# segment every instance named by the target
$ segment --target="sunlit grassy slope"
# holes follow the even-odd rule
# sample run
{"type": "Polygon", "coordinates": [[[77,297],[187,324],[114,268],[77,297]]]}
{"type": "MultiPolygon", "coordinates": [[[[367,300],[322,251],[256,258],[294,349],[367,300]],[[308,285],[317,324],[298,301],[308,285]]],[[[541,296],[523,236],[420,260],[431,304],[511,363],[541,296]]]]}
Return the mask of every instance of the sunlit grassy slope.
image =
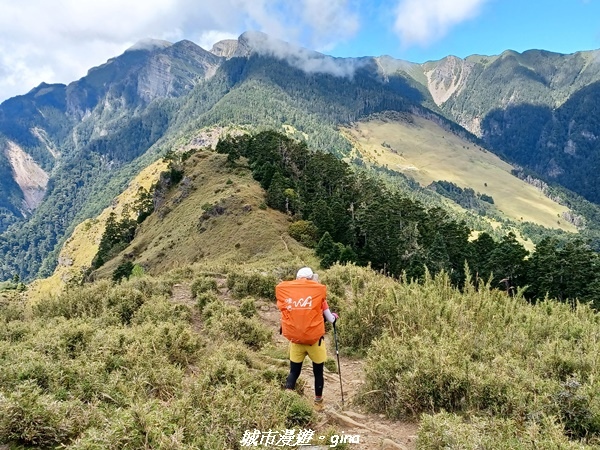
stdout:
{"type": "Polygon", "coordinates": [[[65,243],[60,253],[59,262],[52,276],[34,281],[30,286],[30,292],[32,297],[44,297],[50,294],[57,294],[62,291],[69,281],[78,279],[82,276],[82,272],[89,268],[96,253],[105,227],[106,220],[111,212],[115,212],[117,217],[121,217],[123,206],[134,202],[139,188],[149,189],[152,184],[157,181],[161,171],[165,170],[167,164],[160,159],[140,172],[129,185],[124,192],[115,199],[110,206],[103,211],[98,217],[86,220],[77,226],[71,236],[65,243]]]}
{"type": "Polygon", "coordinates": [[[134,240],[122,253],[99,269],[97,274],[101,277],[109,276],[120,263],[126,260],[142,265],[148,273],[156,274],[193,263],[209,261],[216,266],[232,262],[250,264],[259,262],[261,266],[284,261],[303,261],[314,258],[308,249],[301,246],[287,234],[289,222],[285,214],[266,208],[264,201],[264,192],[258,183],[253,179],[249,170],[241,165],[233,169],[226,166],[225,155],[219,155],[210,150],[200,150],[185,162],[185,178],[168,192],[161,205],[138,229],[134,240]]]}
{"type": "MultiPolygon", "coordinates": [[[[123,252],[100,268],[93,276],[101,278],[110,277],[117,266],[124,261],[129,260],[144,267],[146,272],[156,274],[193,263],[221,265],[230,263],[252,265],[263,268],[281,262],[300,264],[317,263],[311,250],[301,246],[288,235],[289,220],[285,215],[266,207],[264,203],[264,191],[252,177],[250,171],[241,163],[234,167],[227,167],[224,156],[203,148],[185,162],[184,179],[166,193],[155,212],[138,227],[135,238],[123,252]]],[[[124,205],[133,205],[140,186],[149,189],[167,167],[166,163],[160,160],[143,170],[117,199],[96,218],[87,220],[78,225],[61,250],[58,267],[51,277],[35,281],[30,286],[29,293],[32,298],[43,298],[60,293],[70,281],[79,281],[97,253],[108,215],[113,211],[121,220],[124,205]]],[[[179,142],[180,150],[190,150],[190,145],[179,142]]]]}
{"type": "Polygon", "coordinates": [[[561,215],[568,209],[543,195],[539,190],[513,176],[510,172],[513,167],[490,152],[445,130],[432,121],[417,116],[408,116],[403,120],[377,119],[355,123],[352,127],[343,130],[344,134],[351,140],[356,150],[365,161],[384,166],[413,178],[425,187],[434,181],[444,180],[452,182],[463,188],[469,187],[480,193],[492,196],[496,207],[510,219],[517,221],[528,221],[550,228],[558,228],[571,232],[577,231],[574,226],[562,219],[561,215]]]}

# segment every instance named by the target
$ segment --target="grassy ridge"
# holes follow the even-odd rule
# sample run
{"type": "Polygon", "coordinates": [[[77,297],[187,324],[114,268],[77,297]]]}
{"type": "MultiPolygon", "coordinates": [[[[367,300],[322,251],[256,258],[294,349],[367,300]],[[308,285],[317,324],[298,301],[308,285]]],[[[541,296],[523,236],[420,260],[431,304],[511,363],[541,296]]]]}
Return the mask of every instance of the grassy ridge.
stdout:
{"type": "MultiPolygon", "coordinates": [[[[130,246],[95,274],[108,279],[116,266],[126,259],[142,264],[151,275],[114,285],[106,280],[83,286],[71,286],[59,296],[42,293],[27,302],[17,296],[0,300],[0,443],[15,443],[29,447],[58,446],[81,449],[120,448],[236,448],[245,429],[267,430],[316,425],[311,409],[299,396],[279,390],[287,370],[262,358],[270,348],[272,331],[256,318],[256,302],[270,302],[276,281],[291,276],[300,265],[314,265],[314,255],[287,235],[289,221],[285,215],[264,207],[265,194],[245,166],[225,167],[225,156],[201,149],[186,161],[183,180],[163,196],[155,212],[140,226],[130,246]],[[194,299],[176,300],[174,284],[189,284],[194,299]]],[[[548,300],[531,305],[520,296],[510,297],[485,285],[473,286],[468,277],[463,292],[453,289],[447,276],[426,277],[423,284],[401,282],[350,264],[321,272],[322,281],[329,287],[329,307],[340,313],[339,334],[342,351],[366,357],[364,388],[358,396],[359,403],[390,418],[421,421],[418,446],[423,449],[456,448],[591,448],[600,444],[600,362],[600,316],[587,307],[548,300]]]]}
{"type": "MultiPolygon", "coordinates": [[[[0,443],[14,442],[30,447],[61,444],[71,449],[130,448],[235,448],[245,429],[278,429],[315,426],[311,408],[297,395],[280,390],[287,370],[270,360],[272,331],[256,318],[257,303],[267,302],[276,281],[293,273],[293,266],[283,263],[261,270],[244,265],[205,263],[182,268],[157,278],[146,276],[115,285],[105,281],[70,289],[62,295],[28,303],[16,298],[0,301],[0,443]],[[189,283],[197,306],[170,302],[174,284],[189,283]],[[225,283],[233,299],[224,298],[220,290],[225,283]]],[[[418,449],[463,448],[525,449],[544,448],[596,448],[600,443],[599,355],[600,347],[600,316],[584,306],[573,307],[550,300],[534,305],[483,285],[477,289],[468,283],[463,293],[453,288],[444,274],[421,284],[401,283],[362,267],[336,265],[320,275],[329,288],[329,306],[340,313],[338,332],[342,351],[366,356],[365,385],[355,400],[372,411],[394,418],[420,421],[418,449]]]]}
{"type": "Polygon", "coordinates": [[[161,171],[165,170],[167,164],[163,161],[159,160],[150,165],[140,172],[117,198],[94,219],[87,219],[78,225],[63,246],[59,255],[59,263],[50,277],[36,280],[29,285],[30,296],[42,298],[46,296],[59,294],[69,282],[77,283],[81,281],[84,273],[91,265],[94,257],[98,250],[98,246],[104,230],[106,222],[110,212],[115,212],[120,218],[124,205],[133,205],[140,186],[149,191],[152,184],[157,181],[161,171]]]}
{"type": "Polygon", "coordinates": [[[143,266],[150,274],[157,274],[179,267],[185,267],[196,262],[209,261],[214,264],[244,261],[248,263],[257,262],[264,266],[270,261],[307,259],[311,252],[289,237],[287,230],[289,223],[285,214],[266,208],[264,193],[247,168],[240,166],[233,169],[225,165],[226,156],[217,154],[209,150],[199,150],[185,162],[183,180],[166,194],[154,213],[140,225],[132,242],[115,258],[98,270],[98,277],[109,277],[117,266],[123,261],[129,259],[143,266]]]}

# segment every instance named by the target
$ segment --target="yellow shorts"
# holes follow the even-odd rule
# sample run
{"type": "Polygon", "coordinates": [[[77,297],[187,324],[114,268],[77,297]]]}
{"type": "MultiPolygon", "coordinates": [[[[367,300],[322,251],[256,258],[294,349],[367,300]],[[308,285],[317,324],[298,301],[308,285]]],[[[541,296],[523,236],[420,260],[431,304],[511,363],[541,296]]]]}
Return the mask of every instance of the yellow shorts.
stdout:
{"type": "Polygon", "coordinates": [[[321,338],[319,346],[319,342],[312,345],[306,345],[294,343],[290,343],[290,361],[297,363],[302,363],[307,355],[315,363],[320,364],[326,362],[327,356],[325,344],[325,340],[321,338]]]}

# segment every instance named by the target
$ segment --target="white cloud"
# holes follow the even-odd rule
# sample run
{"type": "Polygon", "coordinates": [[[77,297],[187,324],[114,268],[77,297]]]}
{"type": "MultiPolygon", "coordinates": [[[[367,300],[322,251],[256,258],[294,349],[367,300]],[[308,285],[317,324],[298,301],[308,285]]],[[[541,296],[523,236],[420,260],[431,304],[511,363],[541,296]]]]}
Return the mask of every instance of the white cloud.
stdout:
{"type": "Polygon", "coordinates": [[[256,29],[282,39],[319,49],[330,49],[339,42],[351,38],[358,30],[358,15],[349,0],[329,0],[321,3],[316,0],[299,0],[292,2],[285,0],[105,0],[99,3],[77,0],[25,0],[18,2],[11,0],[0,0],[0,101],[13,96],[25,93],[42,82],[67,84],[85,75],[89,68],[100,65],[108,59],[118,55],[139,40],[150,38],[175,42],[182,39],[188,39],[209,50],[215,42],[224,38],[234,38],[246,30],[256,29]]]}
{"type": "Polygon", "coordinates": [[[416,44],[426,45],[444,36],[454,26],[477,15],[481,6],[486,0],[400,0],[396,10],[396,20],[394,26],[394,30],[399,37],[403,46],[408,46],[416,44]]]}
{"type": "Polygon", "coordinates": [[[322,50],[329,49],[333,47],[339,42],[353,37],[358,31],[360,26],[358,13],[352,9],[347,0],[330,0],[326,1],[318,0],[304,0],[296,4],[302,9],[298,12],[306,23],[310,24],[313,28],[313,47],[322,50]]]}
{"type": "Polygon", "coordinates": [[[247,33],[245,36],[251,48],[259,54],[271,56],[284,60],[292,66],[302,70],[308,73],[325,73],[340,77],[353,77],[355,70],[367,64],[364,60],[348,58],[336,58],[319,53],[302,47],[296,46],[262,33],[247,33]]]}

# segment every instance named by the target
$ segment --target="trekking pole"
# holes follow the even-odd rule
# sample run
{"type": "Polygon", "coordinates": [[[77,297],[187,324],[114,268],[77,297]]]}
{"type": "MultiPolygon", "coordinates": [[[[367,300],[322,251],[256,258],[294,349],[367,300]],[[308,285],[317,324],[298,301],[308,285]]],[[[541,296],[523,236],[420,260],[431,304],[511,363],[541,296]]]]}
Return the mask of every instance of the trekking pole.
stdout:
{"type": "Polygon", "coordinates": [[[337,359],[338,371],[340,383],[341,396],[342,408],[344,405],[344,398],[342,382],[341,371],[341,367],[339,355],[338,343],[336,327],[336,323],[334,322],[333,321],[334,336],[336,353],[337,359]]]}

